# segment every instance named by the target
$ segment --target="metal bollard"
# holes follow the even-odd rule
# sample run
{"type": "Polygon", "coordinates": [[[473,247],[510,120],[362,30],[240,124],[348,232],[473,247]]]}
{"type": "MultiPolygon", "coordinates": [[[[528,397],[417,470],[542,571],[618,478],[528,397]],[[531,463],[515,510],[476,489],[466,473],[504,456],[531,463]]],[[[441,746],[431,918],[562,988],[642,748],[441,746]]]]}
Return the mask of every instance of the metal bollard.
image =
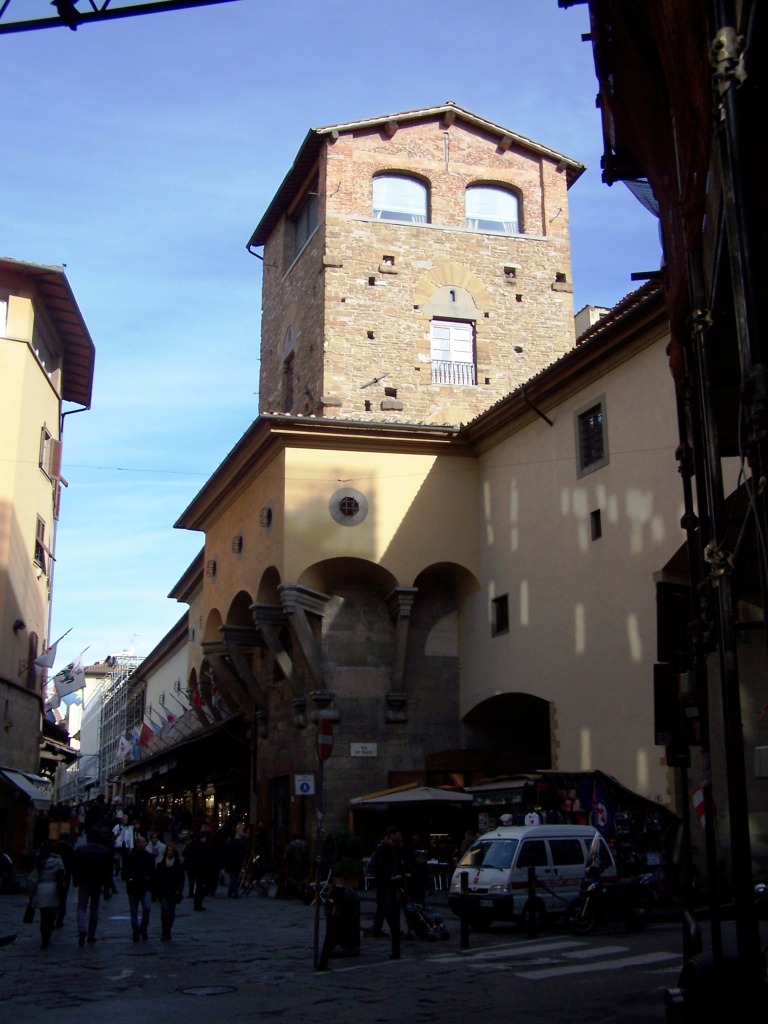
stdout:
{"type": "Polygon", "coordinates": [[[391,903],[391,913],[389,922],[391,938],[391,951],[390,958],[394,960],[400,958],[400,947],[401,943],[400,928],[400,899],[401,891],[398,883],[392,886],[391,903]]]}
{"type": "Polygon", "coordinates": [[[536,890],[536,871],[534,865],[528,866],[528,886],[527,915],[528,935],[535,938],[537,934],[536,890]]]}
{"type": "Polygon", "coordinates": [[[460,874],[460,892],[461,896],[460,905],[460,949],[466,949],[470,948],[469,933],[468,908],[468,872],[462,871],[460,874]]]}

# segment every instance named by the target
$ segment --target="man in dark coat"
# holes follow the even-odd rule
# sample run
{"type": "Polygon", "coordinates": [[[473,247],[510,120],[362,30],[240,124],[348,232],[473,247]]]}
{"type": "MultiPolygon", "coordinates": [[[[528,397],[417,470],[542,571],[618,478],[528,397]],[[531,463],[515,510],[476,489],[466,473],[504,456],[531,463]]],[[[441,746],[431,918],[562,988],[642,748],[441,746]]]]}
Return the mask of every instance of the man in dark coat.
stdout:
{"type": "Polygon", "coordinates": [[[365,933],[367,937],[379,937],[383,936],[382,925],[386,919],[392,934],[399,931],[399,897],[400,889],[410,877],[406,869],[401,830],[395,826],[390,826],[387,830],[384,838],[377,846],[367,868],[373,873],[376,886],[376,911],[372,927],[365,933]]]}
{"type": "Polygon", "coordinates": [[[214,869],[214,859],[210,844],[209,832],[205,829],[201,829],[197,836],[188,843],[184,852],[184,861],[194,901],[193,907],[194,911],[204,911],[203,901],[210,890],[211,877],[214,869]]]}
{"type": "Polygon", "coordinates": [[[124,872],[129,900],[133,942],[146,941],[148,937],[148,929],[155,870],[155,858],[147,849],[147,839],[140,835],[135,838],[134,848],[129,851],[124,862],[124,872]],[[139,908],[141,908],[141,919],[139,919],[139,908]]]}
{"type": "Polygon", "coordinates": [[[112,855],[110,847],[110,838],[108,830],[97,828],[88,833],[88,842],[74,849],[72,859],[72,884],[78,888],[77,907],[77,923],[80,948],[84,945],[87,939],[90,944],[96,942],[96,930],[98,922],[99,904],[102,893],[105,899],[111,899],[112,877],[112,855]]]}

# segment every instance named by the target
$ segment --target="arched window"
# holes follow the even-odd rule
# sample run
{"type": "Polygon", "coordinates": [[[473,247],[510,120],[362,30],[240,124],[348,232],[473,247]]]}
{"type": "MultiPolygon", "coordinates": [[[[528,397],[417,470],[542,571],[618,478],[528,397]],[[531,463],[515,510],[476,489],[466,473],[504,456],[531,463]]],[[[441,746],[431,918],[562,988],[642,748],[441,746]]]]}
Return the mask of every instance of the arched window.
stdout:
{"type": "Polygon", "coordinates": [[[486,185],[477,185],[466,188],[466,226],[472,230],[511,233],[519,233],[519,204],[517,196],[507,189],[486,185]]]}
{"type": "Polygon", "coordinates": [[[393,220],[414,223],[426,223],[428,219],[428,189],[424,183],[416,179],[401,174],[380,174],[373,179],[373,216],[377,219],[393,220]]]}

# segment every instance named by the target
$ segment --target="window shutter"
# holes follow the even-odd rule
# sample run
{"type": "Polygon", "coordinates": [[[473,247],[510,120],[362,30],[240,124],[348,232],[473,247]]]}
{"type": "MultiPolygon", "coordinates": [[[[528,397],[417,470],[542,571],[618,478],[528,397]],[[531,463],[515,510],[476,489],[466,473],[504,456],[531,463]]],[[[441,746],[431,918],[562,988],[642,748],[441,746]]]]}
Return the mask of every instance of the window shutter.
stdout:
{"type": "Polygon", "coordinates": [[[62,449],[62,442],[56,439],[50,438],[48,443],[49,451],[49,475],[52,479],[57,481],[61,479],[62,449]]]}

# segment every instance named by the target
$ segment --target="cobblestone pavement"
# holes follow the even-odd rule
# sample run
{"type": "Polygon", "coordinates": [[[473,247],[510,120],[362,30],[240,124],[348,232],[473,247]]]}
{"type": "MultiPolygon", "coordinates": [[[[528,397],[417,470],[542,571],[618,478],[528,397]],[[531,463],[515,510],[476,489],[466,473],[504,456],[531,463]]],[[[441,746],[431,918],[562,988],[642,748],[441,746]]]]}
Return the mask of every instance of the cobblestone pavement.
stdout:
{"type": "MultiPolygon", "coordinates": [[[[450,922],[452,940],[436,944],[417,939],[403,940],[401,960],[392,961],[389,940],[363,940],[358,957],[332,957],[328,972],[314,970],[315,928],[314,909],[296,901],[249,897],[230,901],[222,891],[207,901],[205,913],[195,912],[186,897],[179,907],[172,942],[160,942],[159,904],[153,904],[147,943],[132,943],[127,896],[121,892],[102,905],[96,944],[78,947],[72,891],[65,926],[55,931],[50,947],[42,951],[38,923],[22,924],[25,895],[0,896],[0,936],[17,933],[15,941],[0,947],[0,1011],[6,1024],[41,1024],[45,1021],[60,1024],[108,1024],[110,1015],[183,1014],[186,1024],[201,1021],[275,1019],[297,1022],[321,1012],[323,1019],[342,1024],[362,1019],[379,1022],[416,1020],[410,1013],[419,1004],[418,1020],[447,1022],[454,1018],[435,996],[433,970],[425,970],[424,957],[457,949],[460,929],[450,922]]],[[[371,922],[374,904],[368,894],[361,903],[363,927],[371,922]]],[[[326,923],[321,918],[318,931],[321,949],[326,923]]],[[[467,1019],[463,1009],[455,1020],[467,1019]]]]}

